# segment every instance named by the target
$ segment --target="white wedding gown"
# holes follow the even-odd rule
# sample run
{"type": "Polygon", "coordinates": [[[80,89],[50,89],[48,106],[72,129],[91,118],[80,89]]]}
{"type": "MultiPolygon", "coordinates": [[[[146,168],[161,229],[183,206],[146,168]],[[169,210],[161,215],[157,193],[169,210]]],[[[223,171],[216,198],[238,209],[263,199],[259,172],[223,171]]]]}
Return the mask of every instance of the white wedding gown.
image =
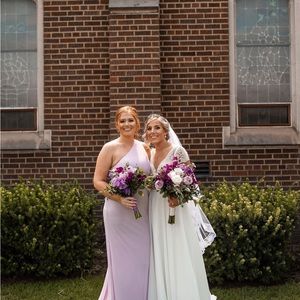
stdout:
{"type": "MultiPolygon", "coordinates": [[[[150,220],[151,242],[150,269],[149,277],[148,300],[213,300],[217,298],[210,294],[204,263],[197,236],[190,213],[187,206],[178,206],[175,210],[175,224],[168,224],[169,209],[168,202],[159,192],[151,191],[149,200],[150,209],[149,216],[150,220]]],[[[151,158],[151,169],[154,174],[165,164],[171,162],[175,152],[182,162],[189,161],[188,155],[184,148],[180,147],[174,147],[160,164],[156,171],[151,158]]]]}

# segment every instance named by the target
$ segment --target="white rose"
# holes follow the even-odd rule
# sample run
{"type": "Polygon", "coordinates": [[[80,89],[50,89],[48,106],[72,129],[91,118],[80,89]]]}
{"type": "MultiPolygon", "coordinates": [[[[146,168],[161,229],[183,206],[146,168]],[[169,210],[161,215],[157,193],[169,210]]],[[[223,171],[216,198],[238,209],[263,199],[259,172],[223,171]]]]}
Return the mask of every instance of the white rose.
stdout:
{"type": "Polygon", "coordinates": [[[170,177],[172,181],[175,185],[179,185],[182,181],[182,180],[181,176],[175,173],[175,171],[171,171],[168,176],[170,177]]]}
{"type": "Polygon", "coordinates": [[[127,167],[127,171],[130,172],[134,173],[136,170],[136,168],[129,165],[127,167]]]}
{"type": "Polygon", "coordinates": [[[176,174],[182,176],[183,174],[183,173],[182,169],[178,168],[175,168],[174,171],[176,174]]]}

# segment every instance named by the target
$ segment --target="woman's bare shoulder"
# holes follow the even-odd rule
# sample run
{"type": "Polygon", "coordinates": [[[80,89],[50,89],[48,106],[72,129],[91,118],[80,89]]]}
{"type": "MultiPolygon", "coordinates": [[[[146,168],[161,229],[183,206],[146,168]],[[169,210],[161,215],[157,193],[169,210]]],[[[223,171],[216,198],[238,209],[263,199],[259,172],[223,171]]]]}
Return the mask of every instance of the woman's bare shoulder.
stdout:
{"type": "Polygon", "coordinates": [[[117,143],[115,139],[104,144],[99,152],[97,161],[102,164],[105,163],[112,163],[114,154],[115,153],[117,148],[117,143]]]}
{"type": "Polygon", "coordinates": [[[119,143],[117,139],[113,139],[115,140],[112,140],[108,142],[103,145],[102,150],[107,151],[111,151],[115,149],[119,146],[119,143]]]}

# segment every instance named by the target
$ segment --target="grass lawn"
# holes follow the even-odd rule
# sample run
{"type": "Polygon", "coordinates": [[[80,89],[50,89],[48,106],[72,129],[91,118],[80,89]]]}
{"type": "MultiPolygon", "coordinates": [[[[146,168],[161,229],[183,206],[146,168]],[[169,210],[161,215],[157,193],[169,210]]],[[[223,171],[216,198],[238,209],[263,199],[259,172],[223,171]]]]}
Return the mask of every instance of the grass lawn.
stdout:
{"type": "Polygon", "coordinates": [[[84,278],[55,279],[44,281],[36,281],[8,283],[3,283],[1,287],[1,300],[60,300],[58,299],[67,300],[97,300],[99,296],[103,280],[103,276],[97,275],[99,276],[88,276],[84,278]]]}
{"type": "MultiPolygon", "coordinates": [[[[9,282],[2,283],[1,290],[1,300],[60,300],[97,300],[99,295],[104,276],[99,275],[97,276],[90,276],[83,278],[60,279],[45,281],[35,281],[8,283],[9,282]]],[[[230,288],[218,287],[212,288],[211,292],[217,296],[219,300],[300,300],[300,283],[292,282],[291,282],[280,285],[266,287],[262,286],[251,287],[249,286],[230,288]]],[[[192,299],[185,299],[188,300],[194,300],[192,299]]]]}

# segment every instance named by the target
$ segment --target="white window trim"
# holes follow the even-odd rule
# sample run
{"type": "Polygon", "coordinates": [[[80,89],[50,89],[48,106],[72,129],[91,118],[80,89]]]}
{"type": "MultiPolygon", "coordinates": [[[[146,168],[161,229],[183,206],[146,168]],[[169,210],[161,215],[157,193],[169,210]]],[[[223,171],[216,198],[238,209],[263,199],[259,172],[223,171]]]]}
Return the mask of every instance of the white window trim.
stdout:
{"type": "Polygon", "coordinates": [[[5,131],[1,132],[1,149],[5,150],[6,149],[50,149],[51,147],[51,130],[45,130],[44,127],[44,71],[43,40],[44,42],[43,33],[43,0],[31,0],[36,3],[37,9],[37,96],[38,100],[37,115],[37,131],[5,131]]]}
{"type": "Polygon", "coordinates": [[[237,127],[237,106],[236,83],[236,75],[235,62],[236,58],[235,27],[235,14],[236,8],[235,6],[236,0],[229,0],[229,60],[230,82],[230,126],[226,127],[223,127],[223,146],[236,146],[259,145],[287,145],[300,144],[300,58],[300,1],[296,0],[290,0],[289,3],[290,14],[291,34],[291,93],[292,97],[291,110],[291,127],[284,126],[254,127],[237,127]]]}

